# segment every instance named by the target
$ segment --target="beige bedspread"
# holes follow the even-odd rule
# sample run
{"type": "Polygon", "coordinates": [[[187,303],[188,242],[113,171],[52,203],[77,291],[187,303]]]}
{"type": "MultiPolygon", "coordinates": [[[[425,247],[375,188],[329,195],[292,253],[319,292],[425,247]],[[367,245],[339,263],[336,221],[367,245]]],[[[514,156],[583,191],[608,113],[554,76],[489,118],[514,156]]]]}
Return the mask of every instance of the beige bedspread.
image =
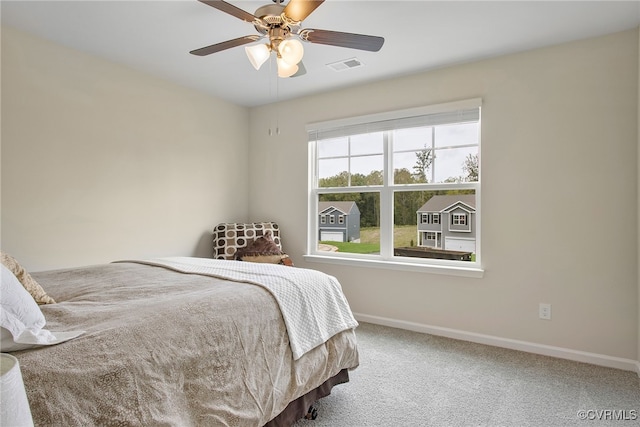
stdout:
{"type": "Polygon", "coordinates": [[[81,330],[88,331],[79,338],[54,346],[13,353],[19,360],[35,424],[43,426],[261,426],[281,412],[288,403],[319,385],[342,369],[358,367],[358,355],[354,330],[349,330],[338,334],[294,362],[282,316],[273,295],[259,286],[173,271],[161,267],[130,263],[116,263],[85,268],[38,273],[32,275],[58,303],[41,307],[51,331],[81,330]]]}
{"type": "Polygon", "coordinates": [[[296,360],[313,348],[321,344],[334,335],[345,330],[356,328],[358,324],[354,317],[338,280],[334,277],[316,270],[289,267],[284,265],[265,263],[241,262],[230,262],[218,259],[187,257],[169,257],[133,262],[164,267],[184,273],[205,275],[238,282],[256,284],[268,290],[277,301],[286,326],[293,355],[296,360]]]}

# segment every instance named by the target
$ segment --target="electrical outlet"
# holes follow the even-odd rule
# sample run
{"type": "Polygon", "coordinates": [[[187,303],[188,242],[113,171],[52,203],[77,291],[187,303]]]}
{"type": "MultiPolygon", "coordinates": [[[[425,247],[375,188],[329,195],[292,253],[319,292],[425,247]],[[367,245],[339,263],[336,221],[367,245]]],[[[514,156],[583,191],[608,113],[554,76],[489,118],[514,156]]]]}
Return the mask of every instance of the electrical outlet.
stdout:
{"type": "Polygon", "coordinates": [[[539,306],[539,318],[542,319],[547,320],[551,320],[551,304],[545,303],[540,303],[539,306]]]}

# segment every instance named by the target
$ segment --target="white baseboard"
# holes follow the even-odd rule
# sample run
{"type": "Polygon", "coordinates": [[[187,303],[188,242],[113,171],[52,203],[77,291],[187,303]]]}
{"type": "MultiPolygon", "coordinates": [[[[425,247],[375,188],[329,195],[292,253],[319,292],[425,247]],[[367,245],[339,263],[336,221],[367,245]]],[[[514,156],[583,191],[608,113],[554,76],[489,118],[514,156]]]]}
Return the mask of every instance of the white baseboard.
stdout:
{"type": "Polygon", "coordinates": [[[635,372],[640,376],[640,361],[587,352],[511,339],[459,330],[375,316],[358,313],[354,313],[355,318],[359,321],[402,329],[461,340],[538,354],[565,359],[613,368],[635,372]]]}

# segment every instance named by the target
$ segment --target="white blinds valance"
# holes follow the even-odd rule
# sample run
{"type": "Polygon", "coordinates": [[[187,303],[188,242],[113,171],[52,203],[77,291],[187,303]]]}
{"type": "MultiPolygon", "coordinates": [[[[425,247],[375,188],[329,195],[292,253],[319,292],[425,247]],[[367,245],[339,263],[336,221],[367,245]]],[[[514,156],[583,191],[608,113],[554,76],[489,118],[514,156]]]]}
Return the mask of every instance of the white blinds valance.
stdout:
{"type": "Polygon", "coordinates": [[[319,140],[398,129],[427,126],[431,126],[479,121],[480,115],[480,100],[470,100],[460,102],[407,110],[392,112],[315,124],[307,126],[310,141],[319,140]]]}

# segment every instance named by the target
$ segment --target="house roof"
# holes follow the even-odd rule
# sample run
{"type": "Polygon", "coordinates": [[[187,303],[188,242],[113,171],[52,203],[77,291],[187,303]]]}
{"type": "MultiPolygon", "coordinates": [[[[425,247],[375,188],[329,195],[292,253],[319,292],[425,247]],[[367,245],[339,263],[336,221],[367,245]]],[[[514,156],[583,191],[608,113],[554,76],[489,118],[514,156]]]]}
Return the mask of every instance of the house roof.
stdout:
{"type": "Polygon", "coordinates": [[[333,207],[337,210],[341,211],[344,214],[350,214],[354,210],[354,206],[357,210],[357,204],[353,201],[320,201],[318,204],[319,211],[322,213],[329,209],[333,207]]]}
{"type": "Polygon", "coordinates": [[[459,202],[463,203],[474,210],[476,205],[475,200],[476,198],[474,194],[460,194],[458,195],[436,195],[427,201],[423,206],[419,208],[417,212],[443,212],[453,205],[459,202]]]}

